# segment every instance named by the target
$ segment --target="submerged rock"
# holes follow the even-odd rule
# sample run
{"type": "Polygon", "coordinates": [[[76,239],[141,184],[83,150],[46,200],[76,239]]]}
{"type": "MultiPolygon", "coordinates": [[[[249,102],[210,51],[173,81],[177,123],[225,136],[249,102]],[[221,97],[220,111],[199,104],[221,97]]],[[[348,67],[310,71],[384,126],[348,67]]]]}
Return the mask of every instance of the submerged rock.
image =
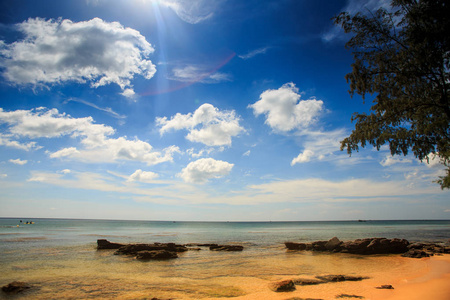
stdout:
{"type": "Polygon", "coordinates": [[[8,294],[18,294],[23,292],[31,288],[32,287],[28,284],[24,282],[18,281],[14,281],[2,287],[2,291],[8,294]]]}
{"type": "Polygon", "coordinates": [[[352,281],[360,281],[366,279],[368,279],[368,277],[359,276],[343,275],[322,275],[320,276],[316,276],[316,278],[320,280],[324,283],[333,282],[352,281]]]}
{"type": "Polygon", "coordinates": [[[124,244],[116,243],[109,242],[108,240],[104,239],[98,239],[97,242],[97,248],[98,250],[109,249],[117,249],[123,246],[124,246],[124,244]]]}
{"type": "Polygon", "coordinates": [[[210,246],[210,250],[215,251],[241,251],[245,248],[243,246],[239,245],[217,245],[213,246],[210,246]]]}
{"type": "Polygon", "coordinates": [[[269,286],[270,289],[275,292],[288,292],[296,290],[294,282],[291,280],[282,280],[284,281],[274,282],[270,283],[269,286]]]}
{"type": "Polygon", "coordinates": [[[417,258],[429,257],[433,254],[430,254],[422,250],[415,249],[411,249],[405,253],[401,255],[402,257],[417,258]]]}
{"type": "Polygon", "coordinates": [[[145,251],[141,251],[137,252],[136,259],[141,260],[164,260],[168,259],[179,258],[178,257],[177,253],[165,250],[157,250],[149,251],[143,250],[145,251]]]}
{"type": "Polygon", "coordinates": [[[336,296],[337,299],[342,298],[349,298],[364,299],[364,298],[365,297],[356,295],[348,294],[341,294],[336,296]]]}
{"type": "Polygon", "coordinates": [[[173,243],[165,243],[167,244],[159,243],[154,243],[152,244],[132,244],[124,245],[117,250],[114,254],[117,255],[136,255],[138,252],[143,251],[161,251],[163,250],[171,252],[183,252],[188,251],[188,248],[182,245],[178,245],[173,243]]]}
{"type": "Polygon", "coordinates": [[[307,244],[303,244],[288,242],[285,243],[287,250],[306,250],[328,252],[337,252],[368,255],[371,254],[398,254],[406,252],[408,249],[409,242],[404,239],[368,238],[364,239],[357,239],[353,241],[348,241],[342,242],[336,236],[327,241],[317,241],[307,244]]]}
{"type": "Polygon", "coordinates": [[[304,243],[287,242],[286,242],[285,241],[285,245],[288,250],[306,250],[306,244],[304,243]]]}
{"type": "Polygon", "coordinates": [[[322,280],[318,279],[311,279],[297,278],[299,279],[294,279],[293,281],[295,285],[314,285],[326,283],[322,280]]]}
{"type": "Polygon", "coordinates": [[[376,287],[376,289],[393,289],[395,288],[391,285],[383,285],[376,287]]]}

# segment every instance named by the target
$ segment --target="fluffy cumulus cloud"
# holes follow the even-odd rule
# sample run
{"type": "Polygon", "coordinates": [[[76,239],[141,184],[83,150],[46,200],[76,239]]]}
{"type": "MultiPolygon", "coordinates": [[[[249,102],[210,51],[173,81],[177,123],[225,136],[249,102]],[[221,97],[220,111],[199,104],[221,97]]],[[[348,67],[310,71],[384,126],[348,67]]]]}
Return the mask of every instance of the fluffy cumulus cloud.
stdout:
{"type": "Polygon", "coordinates": [[[28,162],[27,160],[15,159],[11,159],[8,161],[14,164],[20,165],[24,165],[28,162]]]}
{"type": "Polygon", "coordinates": [[[299,133],[303,146],[306,149],[291,161],[291,165],[306,163],[312,161],[322,160],[330,161],[334,163],[338,163],[342,162],[336,158],[339,156],[347,158],[348,157],[347,153],[340,151],[340,141],[343,140],[346,135],[346,129],[336,129],[331,131],[316,131],[304,130],[299,133]]]}
{"type": "Polygon", "coordinates": [[[199,142],[209,146],[221,146],[225,145],[230,146],[232,142],[232,137],[234,137],[245,131],[244,128],[239,125],[240,118],[236,116],[235,111],[219,111],[219,109],[210,104],[207,103],[200,106],[194,113],[182,114],[178,113],[170,119],[166,117],[158,118],[156,120],[157,125],[160,126],[160,135],[172,130],[179,130],[184,129],[189,131],[186,137],[189,140],[193,142],[199,142]]]}
{"type": "Polygon", "coordinates": [[[49,154],[50,158],[62,158],[93,162],[114,162],[118,160],[127,160],[144,162],[151,165],[173,160],[173,154],[179,151],[178,147],[170,146],[162,151],[164,152],[154,151],[152,146],[148,143],[140,140],[136,138],[131,140],[126,137],[121,137],[115,138],[109,137],[116,132],[112,127],[101,124],[95,124],[91,117],[81,118],[74,118],[55,109],[48,110],[44,108],[30,110],[21,110],[6,112],[0,109],[0,123],[6,123],[9,127],[10,134],[18,138],[55,138],[68,135],[74,138],[78,138],[82,141],[80,147],[68,147],[49,154]]]}
{"type": "Polygon", "coordinates": [[[211,158],[204,158],[190,163],[183,169],[179,175],[185,182],[194,183],[205,183],[209,180],[215,178],[220,178],[228,175],[231,171],[234,165],[224,161],[219,160],[215,160],[211,158]]]}
{"type": "Polygon", "coordinates": [[[159,175],[153,172],[143,171],[140,169],[138,169],[132,174],[128,177],[127,181],[130,182],[138,181],[139,182],[149,183],[159,177],[159,175]]]}
{"type": "Polygon", "coordinates": [[[18,30],[22,32],[25,37],[21,40],[8,44],[2,41],[0,65],[3,69],[3,76],[8,82],[19,85],[45,86],[70,81],[83,83],[89,81],[92,87],[97,87],[113,83],[119,85],[123,91],[124,96],[134,97],[131,81],[135,75],[140,75],[148,79],[152,78],[156,71],[155,65],[147,58],[155,50],[138,31],[130,28],[125,28],[118,22],[109,23],[97,18],[88,21],[78,22],[73,22],[69,20],[46,20],[38,18],[30,19],[17,25],[18,30]]]}
{"type": "Polygon", "coordinates": [[[296,129],[302,129],[306,128],[315,122],[323,108],[323,101],[314,99],[304,100],[300,100],[300,96],[298,88],[292,83],[288,83],[275,90],[267,90],[262,93],[259,100],[253,104],[248,106],[253,109],[254,114],[257,116],[264,114],[266,118],[265,123],[276,131],[283,132],[287,132],[296,129]]]}
{"type": "Polygon", "coordinates": [[[314,154],[315,153],[311,150],[307,149],[305,151],[301,153],[295,158],[291,161],[291,164],[292,166],[298,163],[300,163],[309,162],[313,156],[314,154]]]}

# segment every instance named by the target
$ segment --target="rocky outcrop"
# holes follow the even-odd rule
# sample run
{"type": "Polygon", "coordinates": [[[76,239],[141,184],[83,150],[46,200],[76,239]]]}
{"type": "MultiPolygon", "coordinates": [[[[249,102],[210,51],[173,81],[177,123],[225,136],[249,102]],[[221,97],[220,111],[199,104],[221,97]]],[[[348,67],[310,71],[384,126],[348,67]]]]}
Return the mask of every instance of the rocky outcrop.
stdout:
{"type": "Polygon", "coordinates": [[[368,279],[368,277],[359,276],[343,275],[321,275],[315,277],[325,283],[332,282],[352,281],[360,281],[366,279],[368,279]]]}
{"type": "Polygon", "coordinates": [[[145,251],[138,251],[136,255],[136,259],[141,260],[164,260],[178,258],[178,256],[176,252],[169,251],[165,250],[157,250],[149,251],[143,250],[145,251]]]}
{"type": "Polygon", "coordinates": [[[24,282],[16,281],[14,281],[2,287],[2,291],[5,293],[12,295],[21,293],[31,288],[32,287],[28,284],[24,282]]]}
{"type": "Polygon", "coordinates": [[[108,240],[104,239],[98,239],[97,242],[97,248],[98,250],[109,249],[117,249],[123,246],[124,246],[124,244],[116,243],[109,242],[108,240]]]}
{"type": "Polygon", "coordinates": [[[359,281],[370,278],[368,277],[361,276],[343,275],[318,275],[320,276],[315,276],[315,279],[305,278],[299,278],[291,280],[293,281],[295,285],[315,285],[329,283],[348,281],[359,281]]]}
{"type": "Polygon", "coordinates": [[[270,283],[269,286],[270,289],[275,292],[290,292],[295,290],[296,288],[294,282],[291,280],[282,280],[284,281],[274,282],[270,283]]]}
{"type": "Polygon", "coordinates": [[[334,237],[328,241],[316,241],[308,244],[300,243],[286,242],[285,245],[288,250],[305,250],[318,251],[337,252],[357,254],[397,254],[406,252],[408,249],[409,242],[404,239],[369,238],[365,239],[359,239],[352,241],[341,242],[337,237],[334,237]]]}
{"type": "Polygon", "coordinates": [[[306,244],[304,243],[285,242],[285,245],[288,250],[306,250],[306,244]]]}
{"type": "Polygon", "coordinates": [[[376,287],[376,289],[393,289],[395,288],[391,285],[383,285],[376,287]]]}
{"type": "Polygon", "coordinates": [[[176,252],[174,253],[188,251],[188,248],[182,245],[178,245],[173,243],[154,243],[152,244],[131,244],[123,245],[122,247],[118,248],[116,252],[113,254],[118,255],[137,255],[138,252],[143,251],[163,251],[176,252]]]}
{"type": "Polygon", "coordinates": [[[411,249],[404,253],[400,256],[412,258],[418,258],[429,257],[434,254],[430,254],[422,250],[416,249],[411,249]]]}
{"type": "Polygon", "coordinates": [[[240,245],[213,245],[215,246],[210,246],[210,250],[215,251],[243,251],[244,247],[240,245]]]}

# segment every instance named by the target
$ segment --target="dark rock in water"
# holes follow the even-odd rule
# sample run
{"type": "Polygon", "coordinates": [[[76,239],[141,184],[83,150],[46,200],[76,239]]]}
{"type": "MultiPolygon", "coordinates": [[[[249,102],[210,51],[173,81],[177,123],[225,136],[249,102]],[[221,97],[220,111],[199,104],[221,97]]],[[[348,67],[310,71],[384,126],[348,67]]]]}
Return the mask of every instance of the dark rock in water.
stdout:
{"type": "Polygon", "coordinates": [[[98,239],[97,242],[97,248],[98,250],[107,249],[117,249],[123,246],[124,246],[124,244],[116,243],[109,242],[108,240],[104,239],[98,239]]]}
{"type": "Polygon", "coordinates": [[[327,251],[327,249],[325,245],[326,245],[328,241],[316,241],[312,243],[311,242],[312,250],[315,251],[327,251]]]}
{"type": "Polygon", "coordinates": [[[188,250],[185,246],[172,243],[162,244],[164,243],[156,243],[152,244],[131,244],[125,245],[119,248],[114,254],[117,255],[136,255],[138,252],[143,251],[155,251],[159,250],[160,251],[165,250],[171,252],[184,252],[188,250]]]}
{"type": "Polygon", "coordinates": [[[328,251],[339,250],[340,246],[343,243],[336,237],[334,237],[328,241],[325,245],[325,247],[328,251]]]}
{"type": "Polygon", "coordinates": [[[306,250],[306,244],[304,243],[285,242],[285,245],[288,250],[306,250]]]}
{"type": "Polygon", "coordinates": [[[378,289],[393,289],[395,288],[391,285],[382,285],[380,286],[375,288],[378,289]]]}
{"type": "Polygon", "coordinates": [[[299,279],[294,279],[293,281],[295,285],[315,285],[325,283],[323,280],[317,279],[311,279],[297,278],[299,279]]]}
{"type": "Polygon", "coordinates": [[[206,243],[201,244],[197,243],[190,243],[185,245],[187,247],[211,247],[218,246],[218,244],[213,244],[209,243],[208,245],[208,243],[204,244],[206,243]]]}
{"type": "Polygon", "coordinates": [[[274,282],[269,285],[269,287],[270,289],[275,292],[288,292],[293,291],[296,289],[293,281],[291,280],[282,280],[284,281],[274,282]]]}
{"type": "Polygon", "coordinates": [[[342,298],[349,298],[364,299],[364,297],[362,296],[347,294],[341,294],[336,296],[337,299],[342,298]]]}
{"type": "Polygon", "coordinates": [[[304,298],[295,297],[286,299],[287,300],[325,300],[321,298],[304,298]]]}
{"type": "Polygon", "coordinates": [[[241,251],[245,248],[243,246],[239,245],[219,245],[215,246],[210,246],[210,250],[215,251],[241,251]]]}
{"type": "Polygon", "coordinates": [[[401,255],[401,256],[405,257],[416,258],[420,258],[432,256],[430,254],[424,251],[415,249],[410,249],[409,251],[401,255]]]}
{"type": "Polygon", "coordinates": [[[137,252],[136,259],[143,260],[164,260],[169,259],[178,258],[178,256],[175,252],[164,250],[157,250],[149,251],[143,250],[145,251],[141,251],[137,252]]]}
{"type": "Polygon", "coordinates": [[[332,282],[351,281],[360,281],[366,279],[368,279],[368,277],[357,276],[343,275],[322,275],[320,276],[316,276],[316,278],[320,280],[324,283],[332,282]]]}
{"type": "Polygon", "coordinates": [[[2,291],[8,294],[18,294],[23,292],[31,288],[31,286],[25,282],[15,281],[10,283],[9,284],[2,287],[2,291]]]}

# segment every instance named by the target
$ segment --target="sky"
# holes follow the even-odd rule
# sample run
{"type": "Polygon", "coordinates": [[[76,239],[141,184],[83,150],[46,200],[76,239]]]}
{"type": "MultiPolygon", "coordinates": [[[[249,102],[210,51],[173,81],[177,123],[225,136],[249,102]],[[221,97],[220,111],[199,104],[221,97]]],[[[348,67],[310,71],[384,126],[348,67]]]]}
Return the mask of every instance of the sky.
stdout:
{"type": "Polygon", "coordinates": [[[212,221],[288,221],[386,219],[450,219],[450,193],[432,181],[445,173],[438,161],[421,162],[412,155],[391,157],[388,147],[383,147],[378,151],[370,146],[350,155],[340,149],[340,142],[352,132],[352,113],[369,111],[372,99],[363,100],[356,94],[352,99],[344,76],[351,71],[352,55],[344,43],[350,38],[330,20],[340,12],[369,12],[387,5],[388,1],[270,0],[66,0],[3,0],[0,4],[0,217],[212,221]]]}

